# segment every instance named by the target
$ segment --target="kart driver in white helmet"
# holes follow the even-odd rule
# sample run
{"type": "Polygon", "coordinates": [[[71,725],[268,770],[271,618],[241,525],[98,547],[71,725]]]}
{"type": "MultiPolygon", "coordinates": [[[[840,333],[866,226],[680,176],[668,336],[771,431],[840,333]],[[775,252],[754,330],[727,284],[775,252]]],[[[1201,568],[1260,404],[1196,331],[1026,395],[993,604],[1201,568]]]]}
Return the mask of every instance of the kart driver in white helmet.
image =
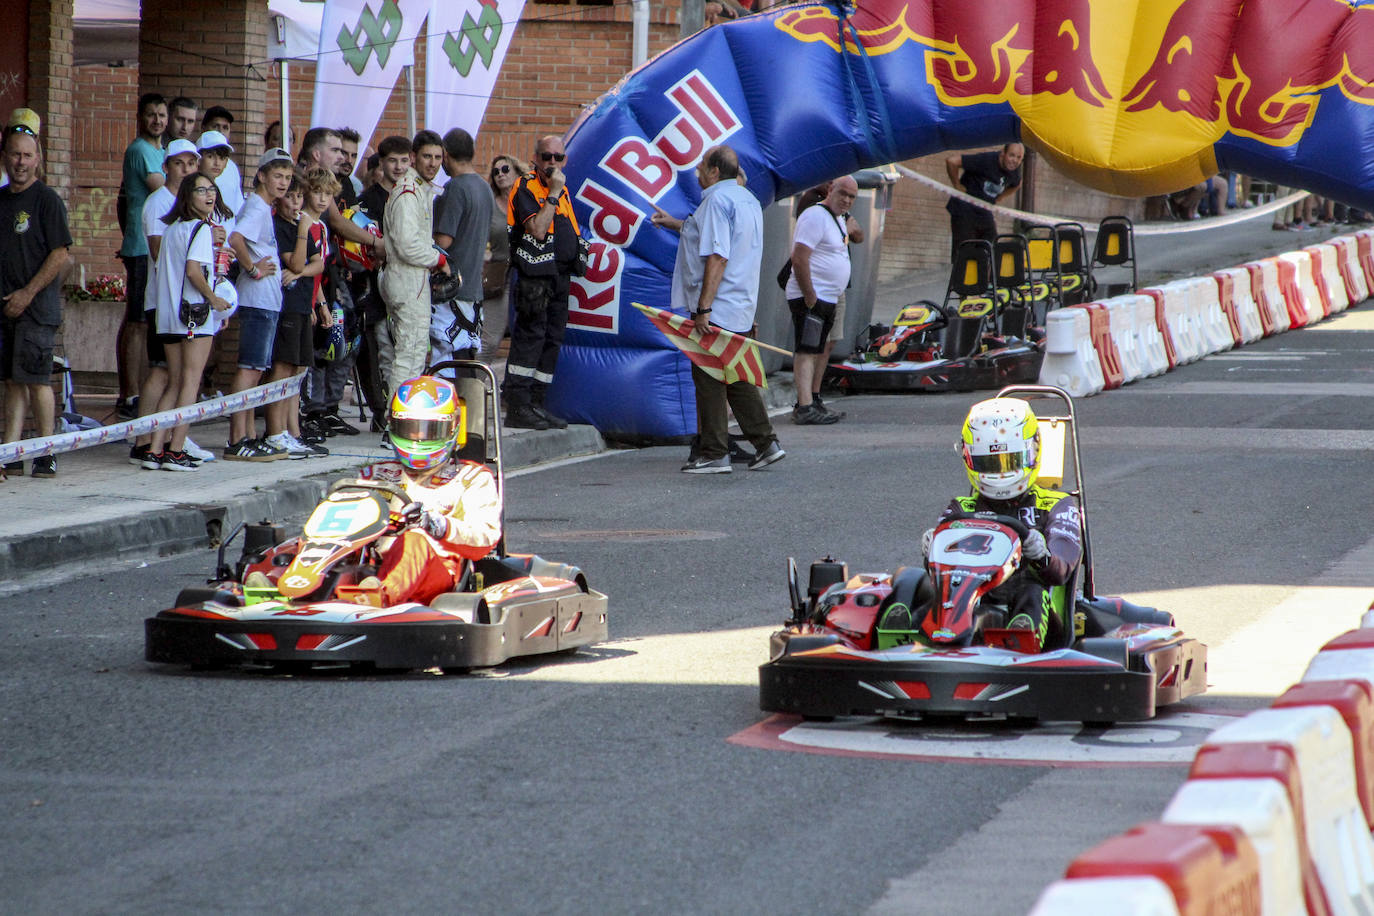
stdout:
{"type": "MultiPolygon", "coordinates": [[[[964,423],[960,448],[974,493],[954,499],[940,516],[942,521],[953,513],[987,512],[1019,519],[1030,531],[1021,544],[1023,564],[1009,579],[990,593],[989,599],[1007,604],[1010,616],[1007,628],[1035,631],[1042,646],[1046,639],[1050,617],[1064,610],[1055,603],[1066,599],[1052,587],[1069,583],[1083,555],[1078,502],[1068,494],[1036,486],[1040,455],[1040,438],[1036,416],[1025,401],[1013,398],[993,398],[973,405],[964,423]]],[[[923,533],[922,552],[928,556],[934,528],[923,533]]]]}

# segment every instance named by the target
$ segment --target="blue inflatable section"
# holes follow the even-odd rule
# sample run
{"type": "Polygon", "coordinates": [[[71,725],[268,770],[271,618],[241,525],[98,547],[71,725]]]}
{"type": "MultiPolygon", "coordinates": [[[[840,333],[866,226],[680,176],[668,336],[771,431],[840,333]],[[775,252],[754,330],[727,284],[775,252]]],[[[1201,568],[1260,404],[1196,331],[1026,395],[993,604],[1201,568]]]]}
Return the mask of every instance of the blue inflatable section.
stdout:
{"type": "Polygon", "coordinates": [[[737,151],[751,191],[764,205],[840,174],[950,149],[971,149],[1022,139],[1075,178],[1121,193],[1152,194],[1187,186],[1224,167],[1374,209],[1374,6],[1364,0],[979,0],[873,0],[854,7],[794,6],[705,29],[630,74],[583,116],[567,135],[569,187],[594,255],[588,275],[575,281],[567,336],[548,401],[554,412],[624,441],[666,441],[694,434],[696,422],[688,361],[630,303],[667,308],[678,235],[650,224],[655,207],[684,218],[701,199],[694,168],[706,148],[724,142],[737,151]]]}

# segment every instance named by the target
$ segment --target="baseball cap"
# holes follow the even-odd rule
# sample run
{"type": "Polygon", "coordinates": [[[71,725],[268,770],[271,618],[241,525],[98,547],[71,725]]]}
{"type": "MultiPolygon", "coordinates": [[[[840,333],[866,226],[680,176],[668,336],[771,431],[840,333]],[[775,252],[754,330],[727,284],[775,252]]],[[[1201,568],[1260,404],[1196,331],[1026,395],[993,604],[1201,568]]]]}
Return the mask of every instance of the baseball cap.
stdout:
{"type": "Polygon", "coordinates": [[[7,129],[16,129],[36,136],[40,133],[41,121],[37,113],[31,109],[20,107],[12,111],[6,125],[7,129]]]}
{"type": "Polygon", "coordinates": [[[164,161],[178,155],[189,153],[199,159],[200,155],[195,145],[188,140],[184,139],[174,139],[167,145],[164,155],[164,161]]]}
{"type": "Polygon", "coordinates": [[[268,168],[274,164],[283,163],[294,165],[294,161],[288,151],[278,147],[267,149],[258,160],[258,170],[262,170],[268,168]]]}
{"type": "Polygon", "coordinates": [[[197,146],[200,151],[204,151],[213,149],[224,148],[233,153],[234,149],[223,134],[217,131],[210,130],[202,133],[197,142],[197,146]]]}

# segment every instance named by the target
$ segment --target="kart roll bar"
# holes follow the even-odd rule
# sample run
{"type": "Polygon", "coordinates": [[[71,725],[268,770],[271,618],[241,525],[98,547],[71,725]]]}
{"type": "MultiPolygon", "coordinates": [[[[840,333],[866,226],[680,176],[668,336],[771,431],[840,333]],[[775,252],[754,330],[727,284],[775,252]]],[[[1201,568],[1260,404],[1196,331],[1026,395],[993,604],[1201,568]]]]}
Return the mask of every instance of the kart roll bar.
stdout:
{"type": "MultiPolygon", "coordinates": [[[[464,396],[464,387],[459,380],[469,380],[477,383],[482,389],[482,415],[480,430],[483,441],[482,462],[493,469],[500,498],[500,538],[493,549],[497,556],[505,556],[505,492],[504,463],[501,444],[502,419],[500,413],[499,383],[492,369],[486,364],[476,360],[449,359],[430,364],[425,370],[426,375],[437,376],[445,370],[454,370],[454,381],[460,396],[464,396]]],[[[469,436],[474,432],[470,418],[469,423],[469,436]]]]}
{"type": "Polygon", "coordinates": [[[1028,401],[1050,399],[1060,400],[1068,416],[1047,415],[1038,419],[1067,421],[1069,435],[1065,446],[1072,452],[1073,472],[1073,488],[1065,487],[1066,491],[1077,499],[1083,543],[1083,554],[1081,565],[1083,572],[1082,589],[1084,597],[1090,600],[1095,597],[1094,582],[1088,513],[1081,470],[1077,421],[1071,396],[1063,389],[1052,385],[1008,385],[998,392],[997,397],[1015,397],[1028,401]]]}

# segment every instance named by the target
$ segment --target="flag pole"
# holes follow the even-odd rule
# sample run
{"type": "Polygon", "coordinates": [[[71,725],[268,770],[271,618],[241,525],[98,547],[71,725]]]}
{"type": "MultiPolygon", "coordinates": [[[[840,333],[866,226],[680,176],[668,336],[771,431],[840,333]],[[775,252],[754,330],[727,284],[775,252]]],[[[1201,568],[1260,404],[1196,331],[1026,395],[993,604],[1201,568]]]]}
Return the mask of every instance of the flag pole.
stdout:
{"type": "Polygon", "coordinates": [[[753,343],[759,347],[789,357],[794,357],[794,352],[789,350],[762,342],[756,339],[750,338],[753,343]]]}

